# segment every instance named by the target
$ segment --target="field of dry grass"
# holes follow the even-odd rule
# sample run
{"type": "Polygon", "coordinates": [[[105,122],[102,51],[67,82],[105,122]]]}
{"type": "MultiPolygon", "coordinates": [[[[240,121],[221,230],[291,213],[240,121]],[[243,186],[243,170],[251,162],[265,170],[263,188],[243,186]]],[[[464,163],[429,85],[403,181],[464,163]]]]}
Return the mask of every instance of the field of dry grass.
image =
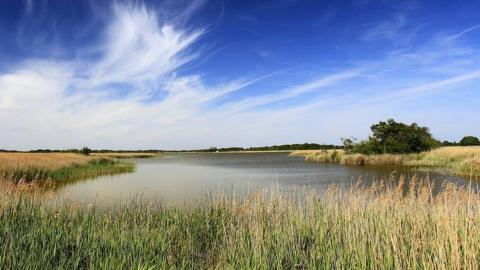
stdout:
{"type": "Polygon", "coordinates": [[[122,163],[102,157],[72,153],[28,153],[6,152],[0,152],[0,176],[4,179],[10,180],[14,182],[25,182],[55,180],[73,180],[94,177],[101,175],[127,172],[131,172],[134,168],[132,164],[122,163]]]}
{"type": "Polygon", "coordinates": [[[78,154],[72,153],[27,153],[5,152],[0,152],[0,171],[5,171],[19,169],[39,168],[56,169],[63,167],[74,165],[82,165],[87,163],[95,159],[99,159],[97,157],[78,154]]]}

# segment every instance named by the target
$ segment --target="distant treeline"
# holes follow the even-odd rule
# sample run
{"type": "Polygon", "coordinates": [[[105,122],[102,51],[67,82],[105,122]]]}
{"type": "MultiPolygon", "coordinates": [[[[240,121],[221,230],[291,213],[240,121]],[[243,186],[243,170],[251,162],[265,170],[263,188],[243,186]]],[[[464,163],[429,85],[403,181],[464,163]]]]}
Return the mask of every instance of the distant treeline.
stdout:
{"type": "Polygon", "coordinates": [[[392,118],[385,122],[381,122],[371,127],[373,135],[367,140],[356,143],[350,139],[342,139],[343,145],[309,143],[297,144],[290,144],[255,147],[226,147],[222,148],[212,147],[205,149],[181,150],[160,150],[156,149],[140,150],[119,150],[103,149],[95,150],[85,147],[78,149],[40,149],[25,151],[10,150],[0,149],[0,152],[19,152],[42,153],[53,153],[57,152],[90,154],[88,153],[150,153],[173,152],[216,152],[249,151],[279,151],[302,150],[344,149],[352,152],[365,153],[401,153],[425,151],[438,146],[471,146],[480,145],[480,138],[473,136],[465,136],[459,142],[455,142],[446,141],[440,142],[434,139],[426,127],[420,127],[416,124],[408,125],[396,122],[392,118]],[[406,150],[403,148],[412,148],[412,142],[420,141],[420,149],[418,143],[413,144],[415,151],[406,150]]]}
{"type": "Polygon", "coordinates": [[[186,151],[199,152],[219,152],[242,151],[279,151],[302,150],[311,150],[334,149],[341,149],[344,147],[339,145],[327,144],[305,143],[303,144],[295,144],[275,145],[271,146],[251,147],[246,148],[240,147],[235,147],[219,148],[213,147],[206,149],[190,150],[186,151]]]}
{"type": "Polygon", "coordinates": [[[441,143],[443,147],[444,146],[475,146],[480,145],[480,139],[474,136],[464,136],[460,142],[456,142],[444,141],[441,143]]]}
{"type": "Polygon", "coordinates": [[[87,147],[84,147],[80,149],[67,149],[63,150],[55,149],[40,149],[25,151],[8,150],[0,149],[0,152],[19,152],[42,153],[54,153],[58,152],[71,153],[81,153],[85,154],[92,153],[149,153],[172,152],[220,152],[243,151],[278,151],[301,150],[311,150],[334,149],[341,149],[344,147],[338,145],[328,144],[306,143],[301,144],[289,144],[268,146],[256,147],[229,147],[221,148],[211,147],[207,149],[179,150],[158,150],[154,149],[146,150],[116,150],[104,149],[94,150],[87,147]]]}

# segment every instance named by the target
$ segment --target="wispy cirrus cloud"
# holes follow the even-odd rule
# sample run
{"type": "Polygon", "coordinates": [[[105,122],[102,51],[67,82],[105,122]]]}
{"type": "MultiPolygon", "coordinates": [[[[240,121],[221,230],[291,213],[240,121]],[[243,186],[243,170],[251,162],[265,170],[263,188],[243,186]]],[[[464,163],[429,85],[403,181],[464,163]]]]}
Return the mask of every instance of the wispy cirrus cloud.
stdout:
{"type": "Polygon", "coordinates": [[[396,15],[393,19],[378,22],[371,26],[372,27],[363,33],[361,38],[366,41],[373,41],[383,39],[391,40],[396,41],[404,37],[405,32],[404,29],[407,25],[407,16],[401,13],[396,15]]]}
{"type": "Polygon", "coordinates": [[[258,96],[234,102],[226,105],[231,111],[240,111],[255,108],[264,105],[272,104],[281,101],[296,97],[307,93],[313,91],[321,90],[323,88],[334,85],[339,82],[351,79],[357,77],[361,74],[361,70],[348,70],[329,75],[298,85],[286,89],[278,90],[271,94],[258,96]]]}
{"type": "Polygon", "coordinates": [[[457,39],[464,35],[469,33],[480,29],[480,25],[477,25],[470,27],[459,32],[446,38],[448,41],[457,39]]]}

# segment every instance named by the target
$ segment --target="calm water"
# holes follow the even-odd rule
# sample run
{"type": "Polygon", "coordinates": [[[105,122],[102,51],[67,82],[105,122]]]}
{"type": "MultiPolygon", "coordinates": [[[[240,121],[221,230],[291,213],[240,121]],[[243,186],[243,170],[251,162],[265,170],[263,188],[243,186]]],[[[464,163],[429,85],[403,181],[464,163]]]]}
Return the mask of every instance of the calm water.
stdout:
{"type": "Polygon", "coordinates": [[[130,160],[136,164],[136,173],[102,177],[90,180],[76,182],[60,188],[54,195],[55,200],[61,202],[65,201],[83,204],[95,203],[101,205],[111,205],[126,199],[139,198],[150,200],[172,202],[203,196],[208,192],[222,191],[229,193],[233,191],[240,193],[251,191],[260,188],[274,188],[289,192],[294,192],[300,190],[315,190],[320,192],[332,184],[347,186],[361,178],[366,183],[396,175],[403,174],[408,177],[415,175],[419,177],[427,177],[441,183],[447,180],[459,184],[465,184],[466,180],[458,177],[441,175],[431,172],[407,171],[401,168],[385,167],[361,167],[319,163],[305,162],[303,157],[292,157],[285,153],[200,153],[196,154],[167,154],[160,158],[130,160]]]}

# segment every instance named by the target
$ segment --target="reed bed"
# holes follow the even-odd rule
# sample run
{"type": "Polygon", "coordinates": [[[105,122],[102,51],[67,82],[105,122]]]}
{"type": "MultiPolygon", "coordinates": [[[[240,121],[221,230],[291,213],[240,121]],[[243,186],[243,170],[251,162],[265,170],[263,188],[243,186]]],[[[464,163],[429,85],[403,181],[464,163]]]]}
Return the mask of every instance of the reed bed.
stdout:
{"type": "Polygon", "coordinates": [[[340,163],[347,165],[358,165],[362,166],[377,165],[400,165],[398,166],[408,165],[411,160],[415,158],[415,155],[405,155],[385,154],[373,155],[353,154],[345,155],[340,158],[340,163]]]}
{"type": "MultiPolygon", "coordinates": [[[[307,161],[322,162],[326,163],[333,162],[340,162],[341,158],[344,154],[344,150],[317,150],[319,151],[304,152],[306,153],[305,160],[307,161]]],[[[300,155],[303,153],[296,153],[292,155],[300,155]]]]}
{"type": "Polygon", "coordinates": [[[462,175],[471,175],[480,176],[480,146],[453,146],[451,147],[443,147],[427,152],[419,154],[418,158],[412,160],[409,164],[419,166],[430,166],[450,168],[456,173],[462,175]]]}
{"type": "Polygon", "coordinates": [[[110,211],[100,211],[94,207],[80,209],[68,205],[54,207],[18,193],[3,193],[0,208],[0,266],[10,269],[480,269],[480,196],[471,189],[445,184],[443,192],[434,195],[430,182],[411,179],[407,185],[403,179],[394,182],[385,181],[366,188],[359,184],[346,190],[333,187],[323,196],[310,193],[299,196],[277,192],[258,191],[246,196],[228,196],[220,194],[183,207],[138,201],[122,204],[110,211]]]}
{"type": "MultiPolygon", "coordinates": [[[[324,152],[325,151],[334,151],[332,150],[294,150],[288,155],[293,156],[303,156],[319,154],[324,152]]],[[[338,151],[342,151],[344,150],[340,150],[338,151]]]]}
{"type": "Polygon", "coordinates": [[[56,169],[63,167],[74,165],[80,165],[85,164],[92,160],[96,159],[95,157],[73,153],[28,153],[6,152],[0,152],[0,171],[5,171],[19,169],[25,169],[35,167],[39,168],[56,169]]]}
{"type": "Polygon", "coordinates": [[[110,159],[71,153],[0,153],[0,177],[16,183],[21,182],[44,181],[52,180],[53,181],[60,181],[75,180],[94,177],[102,175],[130,172],[134,170],[133,164],[120,162],[110,159]]]}

